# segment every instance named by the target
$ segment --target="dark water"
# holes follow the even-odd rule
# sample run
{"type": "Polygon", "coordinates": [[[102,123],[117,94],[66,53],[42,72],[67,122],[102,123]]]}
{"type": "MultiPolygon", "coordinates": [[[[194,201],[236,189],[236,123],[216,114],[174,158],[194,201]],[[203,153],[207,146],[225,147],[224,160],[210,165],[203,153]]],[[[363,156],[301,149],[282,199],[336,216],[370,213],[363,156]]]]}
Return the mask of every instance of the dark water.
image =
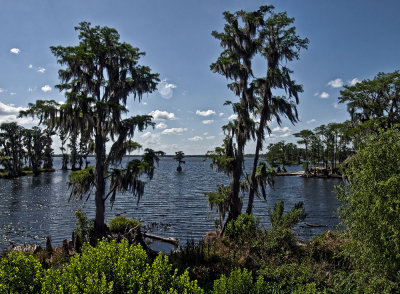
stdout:
{"type": "MultiPolygon", "coordinates": [[[[185,158],[186,162],[181,173],[176,172],[176,162],[171,158],[162,158],[152,180],[145,186],[145,194],[139,203],[130,194],[118,195],[112,211],[107,201],[106,217],[107,221],[120,214],[130,218],[139,218],[146,224],[157,224],[153,232],[163,236],[179,238],[182,245],[189,239],[200,240],[206,232],[215,229],[214,221],[217,216],[216,212],[210,210],[204,193],[214,191],[218,184],[227,184],[227,177],[211,170],[208,162],[204,162],[202,158],[191,157],[185,158]]],[[[0,251],[10,244],[37,243],[44,245],[46,236],[50,236],[54,245],[60,245],[63,239],[70,239],[75,223],[74,211],[80,207],[86,210],[89,218],[94,218],[95,212],[93,196],[87,201],[67,202],[69,194],[66,187],[69,172],[59,170],[61,164],[59,159],[55,159],[55,167],[59,169],[53,173],[44,173],[37,177],[28,176],[12,180],[0,179],[0,251]]],[[[263,225],[268,228],[267,210],[278,201],[285,200],[285,210],[292,208],[296,202],[303,201],[307,214],[306,222],[325,226],[316,228],[309,227],[302,223],[294,229],[299,237],[307,239],[329,229],[334,229],[338,222],[335,214],[339,203],[334,194],[334,186],[341,182],[336,179],[305,179],[301,177],[276,177],[274,188],[268,190],[268,201],[256,199],[254,213],[259,216],[263,225]]],[[[250,172],[251,161],[246,161],[246,171],[250,172]]],[[[288,170],[300,170],[300,167],[289,167],[288,170]]]]}

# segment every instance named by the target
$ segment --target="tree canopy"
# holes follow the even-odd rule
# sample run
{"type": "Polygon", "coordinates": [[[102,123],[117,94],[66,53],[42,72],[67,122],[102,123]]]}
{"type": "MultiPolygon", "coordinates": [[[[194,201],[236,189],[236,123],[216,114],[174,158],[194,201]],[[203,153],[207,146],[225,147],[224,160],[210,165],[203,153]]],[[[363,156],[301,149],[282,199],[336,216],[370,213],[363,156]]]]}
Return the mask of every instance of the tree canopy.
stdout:
{"type": "Polygon", "coordinates": [[[114,28],[96,26],[92,27],[89,22],[82,22],[75,28],[79,33],[79,44],[75,46],[54,46],[50,49],[62,67],[59,71],[60,84],[55,87],[64,92],[66,97],[65,103],[58,105],[53,101],[39,101],[35,104],[30,105],[24,115],[38,116],[41,120],[46,120],[47,124],[60,131],[66,137],[78,136],[86,139],[93,138],[94,147],[93,151],[96,156],[95,166],[72,174],[70,178],[70,184],[74,186],[72,195],[76,195],[89,192],[91,187],[95,188],[96,217],[95,226],[97,238],[105,234],[104,216],[105,212],[105,201],[109,196],[113,203],[117,191],[122,192],[128,190],[140,198],[143,194],[144,183],[140,176],[146,174],[151,178],[158,153],[150,149],[146,150],[142,160],[129,162],[126,168],[120,169],[113,168],[114,164],[119,164],[125,154],[141,147],[131,140],[135,133],[153,126],[152,117],[148,115],[141,115],[126,117],[128,110],[126,106],[129,97],[140,102],[144,94],[153,92],[156,88],[159,79],[157,73],[152,73],[150,68],[139,64],[139,60],[144,54],[139,49],[120,41],[120,36],[114,28]],[[106,178],[111,178],[110,191],[106,193],[106,178]],[[107,141],[113,142],[107,155],[106,146],[107,141]]]}

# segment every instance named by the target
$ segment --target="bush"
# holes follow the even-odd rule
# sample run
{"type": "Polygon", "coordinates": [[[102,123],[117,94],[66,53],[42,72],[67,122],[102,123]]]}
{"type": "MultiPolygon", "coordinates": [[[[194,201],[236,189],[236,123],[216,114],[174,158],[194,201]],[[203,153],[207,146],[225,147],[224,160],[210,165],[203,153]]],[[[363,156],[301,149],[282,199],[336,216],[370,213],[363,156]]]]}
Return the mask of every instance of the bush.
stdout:
{"type": "Polygon", "coordinates": [[[122,216],[117,216],[116,218],[112,219],[109,223],[109,228],[111,232],[116,233],[120,233],[122,234],[131,229],[137,227],[141,227],[141,223],[139,220],[133,219],[129,219],[122,216]]]}
{"type": "Polygon", "coordinates": [[[26,254],[21,252],[10,252],[0,263],[0,293],[38,293],[40,290],[43,271],[41,264],[30,254],[26,254]]]}
{"type": "Polygon", "coordinates": [[[74,229],[73,236],[72,238],[74,243],[74,247],[77,252],[80,252],[82,247],[83,243],[91,241],[90,240],[90,235],[94,235],[94,222],[93,220],[89,220],[86,215],[86,212],[80,209],[79,208],[76,212],[75,210],[75,216],[77,220],[77,222],[74,229]]]}
{"type": "Polygon", "coordinates": [[[269,217],[273,230],[280,229],[292,229],[296,224],[305,219],[306,215],[302,202],[297,203],[293,209],[288,212],[284,214],[284,201],[282,200],[275,204],[273,210],[269,209],[268,210],[269,217]]]}
{"type": "Polygon", "coordinates": [[[346,252],[352,259],[356,268],[361,271],[360,276],[364,276],[360,281],[361,291],[370,291],[362,288],[361,280],[367,281],[371,277],[375,277],[370,281],[376,283],[377,287],[374,291],[383,291],[386,286],[393,284],[400,284],[400,169],[400,132],[396,130],[382,131],[367,138],[360,146],[353,157],[349,162],[345,172],[349,180],[349,184],[337,187],[338,197],[342,202],[339,212],[343,223],[348,229],[349,244],[346,248],[346,252]]]}
{"type": "Polygon", "coordinates": [[[230,276],[228,278],[223,274],[220,279],[214,281],[214,286],[212,294],[251,294],[271,293],[266,284],[261,276],[257,280],[256,282],[253,282],[252,274],[245,269],[241,270],[240,268],[231,272],[230,276]]]}
{"type": "Polygon", "coordinates": [[[176,272],[172,273],[172,267],[168,262],[168,258],[159,255],[151,265],[147,263],[147,255],[140,245],[131,245],[125,240],[119,243],[113,241],[109,242],[103,238],[95,248],[85,243],[82,249],[82,254],[74,256],[68,264],[61,268],[48,270],[44,279],[43,288],[43,293],[179,293],[176,291],[190,293],[202,293],[202,291],[197,285],[197,281],[190,281],[187,272],[180,276],[176,272]]]}
{"type": "Polygon", "coordinates": [[[250,238],[255,236],[258,230],[259,226],[259,218],[255,218],[252,214],[243,213],[238,216],[238,218],[230,221],[226,226],[225,234],[230,240],[235,241],[246,241],[250,238]]]}

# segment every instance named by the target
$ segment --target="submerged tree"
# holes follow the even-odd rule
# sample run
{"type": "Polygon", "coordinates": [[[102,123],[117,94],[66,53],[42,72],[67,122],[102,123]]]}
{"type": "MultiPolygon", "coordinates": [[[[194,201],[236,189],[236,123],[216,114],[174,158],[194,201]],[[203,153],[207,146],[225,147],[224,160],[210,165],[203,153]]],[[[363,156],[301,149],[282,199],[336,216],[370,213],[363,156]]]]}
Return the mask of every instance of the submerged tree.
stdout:
{"type": "Polygon", "coordinates": [[[281,117],[285,117],[292,123],[298,122],[298,115],[296,105],[299,101],[298,93],[303,92],[302,86],[296,83],[292,77],[293,71],[285,66],[286,63],[295,59],[299,59],[299,53],[301,49],[307,49],[308,39],[303,39],[296,35],[296,30],[293,25],[294,19],[287,16],[286,12],[280,13],[273,12],[273,5],[266,11],[259,34],[260,53],[267,62],[267,70],[266,77],[254,80],[255,87],[255,91],[259,96],[257,107],[257,112],[260,118],[256,133],[256,147],[252,173],[251,172],[249,199],[246,213],[251,214],[254,198],[254,194],[258,188],[256,177],[259,154],[262,149],[266,130],[270,133],[269,123],[274,117],[279,125],[281,125],[281,117]],[[279,96],[273,95],[273,90],[283,90],[287,96],[279,96]]]}
{"type": "Polygon", "coordinates": [[[105,202],[108,197],[114,202],[116,192],[130,191],[139,198],[143,195],[145,182],[140,177],[145,174],[152,176],[154,168],[154,160],[158,154],[151,152],[146,152],[146,156],[141,160],[134,160],[129,162],[126,168],[120,169],[110,169],[111,165],[119,164],[127,151],[131,151],[141,146],[130,140],[134,135],[136,131],[141,131],[150,126],[154,126],[150,115],[141,115],[123,118],[123,114],[128,112],[126,105],[128,97],[141,101],[143,94],[150,93],[157,89],[158,74],[152,73],[149,67],[138,64],[139,58],[145,54],[128,44],[119,42],[120,37],[116,29],[96,26],[92,28],[89,22],[83,22],[75,29],[79,31],[79,45],[64,47],[63,46],[51,47],[52,52],[63,69],[59,70],[59,75],[61,82],[57,87],[60,91],[65,91],[66,101],[59,108],[53,121],[57,128],[62,131],[68,136],[76,132],[82,136],[83,132],[94,139],[95,166],[71,174],[70,183],[73,187],[72,199],[81,196],[94,188],[96,209],[95,230],[97,239],[105,234],[105,202]],[[113,141],[109,154],[106,154],[106,141],[113,141]],[[106,193],[106,178],[111,178],[110,191],[106,193]]]}
{"type": "MultiPolygon", "coordinates": [[[[227,148],[223,155],[231,154],[230,170],[222,168],[231,178],[230,206],[228,220],[235,218],[240,214],[241,206],[239,195],[240,182],[243,175],[243,154],[246,143],[252,139],[256,139],[256,148],[251,175],[246,177],[249,199],[246,213],[251,213],[255,194],[257,194],[260,184],[257,177],[259,166],[259,156],[265,137],[265,130],[269,131],[268,122],[275,118],[280,125],[282,116],[286,117],[293,123],[297,121],[297,111],[295,105],[298,101],[298,93],[302,91],[302,87],[291,78],[292,71],[284,66],[284,62],[291,61],[298,58],[300,49],[307,47],[308,39],[302,39],[296,35],[295,29],[292,25],[293,19],[287,17],[286,13],[273,13],[273,6],[261,6],[258,11],[252,12],[239,11],[235,13],[224,12],[226,23],[223,33],[213,32],[213,36],[219,40],[221,45],[224,49],[217,61],[210,66],[212,70],[221,74],[234,81],[227,86],[239,99],[238,103],[226,102],[231,105],[237,117],[233,122],[224,127],[227,137],[224,144],[227,148]],[[267,73],[265,78],[254,78],[252,62],[257,53],[267,61],[267,73]],[[275,88],[285,91],[288,96],[275,96],[271,93],[275,88]],[[257,123],[251,118],[259,116],[259,120],[257,123]],[[226,144],[230,142],[230,147],[226,144]]],[[[215,152],[207,154],[213,159],[213,165],[218,165],[217,155],[219,151],[215,150],[215,152]]],[[[263,198],[267,196],[262,192],[263,198]]]]}
{"type": "Polygon", "coordinates": [[[227,222],[238,217],[241,211],[242,204],[239,196],[241,180],[243,173],[244,148],[247,142],[254,137],[254,123],[249,114],[256,108],[256,102],[253,91],[250,84],[253,73],[251,62],[259,47],[258,41],[256,37],[257,30],[262,23],[263,15],[269,8],[263,6],[259,10],[252,12],[238,11],[234,13],[224,12],[224,17],[227,22],[222,33],[212,32],[213,36],[220,41],[220,45],[225,49],[220,55],[216,62],[210,66],[212,71],[220,74],[234,81],[227,86],[239,99],[239,102],[233,103],[229,101],[226,103],[231,105],[237,117],[233,122],[224,127],[226,134],[224,145],[225,150],[219,149],[207,154],[212,158],[214,166],[222,165],[218,169],[222,170],[231,178],[231,191],[228,197],[229,207],[227,222]],[[229,165],[224,165],[226,156],[229,161],[229,165]],[[218,156],[225,157],[218,160],[218,156]]]}
{"type": "Polygon", "coordinates": [[[34,175],[38,175],[41,162],[43,155],[43,142],[45,141],[42,134],[42,130],[38,127],[34,127],[31,129],[26,129],[24,136],[24,144],[27,150],[27,156],[34,175]]]}
{"type": "Polygon", "coordinates": [[[178,163],[177,171],[179,172],[182,171],[181,163],[185,164],[185,161],[183,159],[185,156],[183,152],[184,151],[178,151],[174,153],[176,153],[176,154],[174,158],[178,163]]]}
{"type": "Polygon", "coordinates": [[[16,122],[2,123],[0,126],[0,133],[2,148],[3,161],[7,168],[9,173],[8,176],[12,178],[20,176],[22,173],[22,167],[24,155],[23,144],[24,128],[20,126],[16,122]]]}

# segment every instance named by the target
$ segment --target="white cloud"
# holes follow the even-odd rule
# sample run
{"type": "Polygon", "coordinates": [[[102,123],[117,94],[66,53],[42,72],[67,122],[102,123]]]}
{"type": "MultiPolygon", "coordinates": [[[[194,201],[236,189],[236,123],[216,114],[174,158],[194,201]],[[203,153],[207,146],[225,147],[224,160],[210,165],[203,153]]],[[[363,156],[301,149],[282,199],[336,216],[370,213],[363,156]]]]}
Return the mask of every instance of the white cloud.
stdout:
{"type": "Polygon", "coordinates": [[[317,121],[315,120],[317,119],[312,118],[314,119],[309,120],[305,123],[310,124],[311,124],[317,121]]]}
{"type": "Polygon", "coordinates": [[[145,102],[142,102],[143,105],[147,105],[149,103],[145,102]]]}
{"type": "Polygon", "coordinates": [[[39,67],[37,71],[41,73],[43,73],[47,70],[45,68],[41,67],[39,67]]]}
{"type": "Polygon", "coordinates": [[[52,90],[52,88],[48,85],[44,85],[46,86],[41,87],[41,90],[44,92],[48,92],[52,90]]]}
{"type": "Polygon", "coordinates": [[[29,63],[28,68],[32,69],[34,67],[32,66],[34,65],[30,64],[29,63]]]}
{"type": "Polygon", "coordinates": [[[191,138],[188,138],[189,141],[194,141],[192,142],[201,141],[203,140],[203,138],[199,136],[195,136],[191,138]]]}
{"type": "Polygon", "coordinates": [[[332,104],[335,109],[343,109],[343,106],[345,106],[340,104],[336,102],[332,104]]]}
{"type": "Polygon", "coordinates": [[[329,97],[330,95],[326,92],[322,92],[319,97],[325,99],[329,97]]]}
{"type": "Polygon", "coordinates": [[[234,120],[238,118],[237,114],[233,114],[227,118],[229,119],[227,120],[234,120]]]}
{"type": "Polygon", "coordinates": [[[150,132],[143,133],[140,137],[144,140],[146,144],[160,144],[160,134],[154,134],[150,132]]]}
{"type": "Polygon", "coordinates": [[[334,88],[339,88],[343,86],[343,82],[342,79],[338,78],[336,79],[329,82],[328,81],[328,85],[334,88]]]}
{"type": "Polygon", "coordinates": [[[286,133],[278,136],[281,138],[284,138],[289,136],[292,134],[290,133],[286,133]]]}
{"type": "Polygon", "coordinates": [[[218,114],[220,118],[221,117],[225,115],[223,114],[225,113],[221,112],[218,114]]]}
{"type": "Polygon", "coordinates": [[[16,95],[16,93],[14,92],[10,92],[11,97],[12,96],[16,95]]]}
{"type": "Polygon", "coordinates": [[[349,80],[350,85],[354,86],[356,84],[360,82],[361,81],[357,79],[359,78],[356,78],[352,79],[350,82],[349,80]]]}
{"type": "Polygon", "coordinates": [[[206,139],[209,140],[215,139],[215,136],[207,136],[206,139]]]}
{"type": "Polygon", "coordinates": [[[153,111],[148,114],[152,116],[156,120],[163,120],[161,121],[168,120],[175,120],[176,118],[174,113],[170,113],[166,111],[156,110],[153,111]]]}
{"type": "Polygon", "coordinates": [[[216,112],[212,110],[208,110],[204,111],[196,110],[196,115],[207,117],[208,116],[217,114],[216,113],[216,112]]]}
{"type": "Polygon", "coordinates": [[[211,124],[215,121],[213,120],[203,120],[202,123],[205,124],[211,124]]]}
{"type": "Polygon", "coordinates": [[[315,95],[313,96],[319,96],[319,92],[317,92],[313,94],[315,95]]]}
{"type": "Polygon", "coordinates": [[[0,88],[0,93],[4,92],[5,90],[2,88],[0,88]]]}
{"type": "Polygon", "coordinates": [[[185,131],[187,131],[187,128],[171,128],[169,129],[165,129],[163,132],[162,130],[162,134],[169,135],[181,134],[182,133],[185,131]]]}
{"type": "Polygon", "coordinates": [[[26,108],[20,107],[16,107],[12,104],[8,104],[8,105],[1,102],[0,103],[0,123],[7,122],[17,122],[17,123],[22,125],[29,124],[36,124],[39,122],[29,118],[17,118],[18,115],[21,110],[26,110],[26,108]]]}
{"type": "Polygon", "coordinates": [[[166,124],[162,122],[158,124],[154,127],[157,129],[163,129],[167,128],[167,124],[166,124]]]}
{"type": "Polygon", "coordinates": [[[292,130],[288,127],[284,127],[282,128],[278,126],[276,127],[271,131],[276,132],[280,132],[284,133],[289,132],[292,130]]]}
{"type": "Polygon", "coordinates": [[[167,82],[165,78],[164,80],[161,81],[158,86],[158,90],[163,99],[170,99],[173,95],[173,89],[176,88],[176,85],[167,82]]]}
{"type": "Polygon", "coordinates": [[[12,104],[7,105],[1,102],[0,103],[0,116],[9,115],[18,115],[21,110],[26,110],[26,108],[20,107],[16,107],[12,104]]]}
{"type": "Polygon", "coordinates": [[[14,54],[18,54],[22,51],[18,48],[13,48],[9,50],[11,51],[10,52],[14,54]]]}
{"type": "Polygon", "coordinates": [[[203,135],[206,136],[208,135],[208,132],[204,132],[203,135]]]}

